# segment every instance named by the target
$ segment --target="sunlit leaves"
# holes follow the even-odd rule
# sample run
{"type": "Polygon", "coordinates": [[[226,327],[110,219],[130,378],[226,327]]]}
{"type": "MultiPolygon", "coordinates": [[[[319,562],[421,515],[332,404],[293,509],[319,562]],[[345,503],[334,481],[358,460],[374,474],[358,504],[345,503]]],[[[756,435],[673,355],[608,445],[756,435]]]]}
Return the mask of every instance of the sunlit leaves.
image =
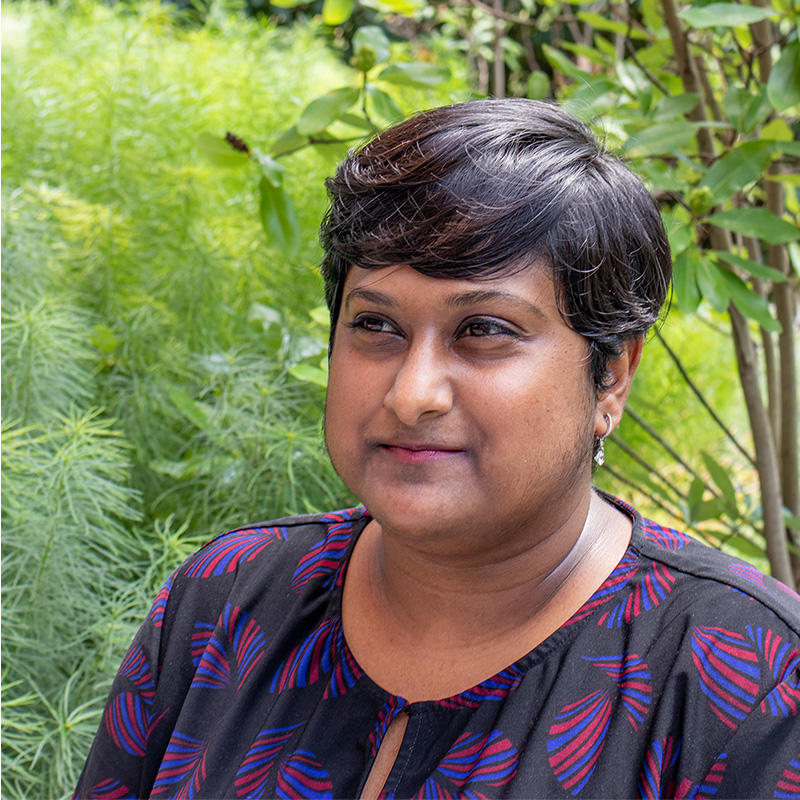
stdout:
{"type": "Polygon", "coordinates": [[[693,5],[682,10],[679,14],[690,26],[696,28],[729,27],[747,25],[776,16],[778,12],[773,9],[754,6],[747,6],[740,3],[711,3],[705,6],[693,5]]]}
{"type": "Polygon", "coordinates": [[[739,208],[721,212],[713,215],[709,218],[709,222],[743,235],[762,239],[770,244],[777,244],[789,242],[800,239],[800,228],[792,223],[778,217],[767,209],[762,207],[739,208]]]}
{"type": "Polygon", "coordinates": [[[397,62],[386,67],[378,76],[383,81],[400,85],[424,87],[434,86],[450,80],[450,71],[446,66],[425,62],[397,62]]]}
{"type": "Polygon", "coordinates": [[[767,93],[771,102],[777,110],[782,111],[800,102],[800,41],[796,39],[786,45],[779,59],[772,69],[767,84],[767,93]]]}
{"type": "Polygon", "coordinates": [[[356,103],[359,97],[359,90],[354,87],[341,87],[311,101],[305,108],[296,123],[296,129],[300,135],[308,136],[322,131],[339,118],[356,103]]]}

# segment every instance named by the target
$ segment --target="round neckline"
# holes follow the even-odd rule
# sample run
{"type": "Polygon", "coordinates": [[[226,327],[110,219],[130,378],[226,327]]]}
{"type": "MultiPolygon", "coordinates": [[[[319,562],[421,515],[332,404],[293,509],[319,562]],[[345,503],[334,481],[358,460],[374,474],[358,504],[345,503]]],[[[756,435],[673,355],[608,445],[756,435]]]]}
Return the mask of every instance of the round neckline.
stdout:
{"type": "Polygon", "coordinates": [[[370,691],[386,701],[396,711],[403,710],[409,713],[416,713],[463,708],[476,708],[490,697],[487,685],[505,681],[510,673],[520,678],[508,689],[509,693],[537,663],[546,659],[553,650],[561,647],[581,629],[593,615],[595,609],[590,608],[594,600],[604,589],[624,562],[632,556],[638,561],[640,554],[640,538],[642,534],[642,518],[640,513],[631,505],[597,488],[592,488],[604,499],[628,517],[632,524],[631,538],[620,560],[586,601],[560,626],[531,650],[515,661],[474,685],[454,694],[442,698],[412,702],[383,688],[363,668],[350,647],[344,632],[342,612],[342,600],[347,571],[355,546],[366,527],[373,519],[364,505],[356,507],[362,515],[353,522],[353,534],[343,557],[341,569],[341,579],[334,584],[326,619],[338,621],[341,626],[341,644],[346,658],[357,666],[361,681],[365,682],[370,691]]]}

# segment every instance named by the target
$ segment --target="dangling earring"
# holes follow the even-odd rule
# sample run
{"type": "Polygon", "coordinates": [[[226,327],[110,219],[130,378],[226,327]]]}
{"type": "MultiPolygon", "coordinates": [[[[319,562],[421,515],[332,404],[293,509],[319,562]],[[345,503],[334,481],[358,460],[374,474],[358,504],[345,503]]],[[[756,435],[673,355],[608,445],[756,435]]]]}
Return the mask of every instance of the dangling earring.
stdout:
{"type": "Polygon", "coordinates": [[[599,438],[599,445],[594,456],[594,460],[598,466],[602,466],[605,460],[604,441],[611,434],[613,423],[611,416],[605,412],[604,417],[607,421],[607,429],[604,435],[599,438]]]}

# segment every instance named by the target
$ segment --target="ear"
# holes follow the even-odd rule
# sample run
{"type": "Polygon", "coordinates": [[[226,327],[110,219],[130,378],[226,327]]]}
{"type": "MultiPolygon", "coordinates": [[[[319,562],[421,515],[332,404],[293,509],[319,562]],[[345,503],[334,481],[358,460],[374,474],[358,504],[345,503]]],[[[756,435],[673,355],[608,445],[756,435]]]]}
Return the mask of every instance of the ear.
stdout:
{"type": "Polygon", "coordinates": [[[599,395],[596,407],[595,418],[595,436],[599,438],[605,436],[618,425],[621,419],[635,372],[641,359],[643,344],[643,337],[637,337],[624,342],[622,351],[619,356],[608,363],[607,369],[609,388],[599,395]],[[609,429],[608,416],[612,421],[609,429]]]}

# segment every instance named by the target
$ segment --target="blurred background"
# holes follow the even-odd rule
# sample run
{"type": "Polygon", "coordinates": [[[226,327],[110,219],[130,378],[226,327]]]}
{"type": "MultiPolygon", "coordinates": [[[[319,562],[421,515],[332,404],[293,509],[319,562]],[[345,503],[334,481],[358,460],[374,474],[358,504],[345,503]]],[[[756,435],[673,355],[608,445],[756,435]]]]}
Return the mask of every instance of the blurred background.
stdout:
{"type": "Polygon", "coordinates": [[[328,465],[321,437],[328,323],[318,272],[317,226],[326,206],[323,182],[347,150],[381,128],[420,109],[487,95],[557,99],[627,159],[659,200],[674,250],[675,281],[670,314],[649,340],[625,418],[609,445],[597,485],[634,503],[646,514],[680,528],[793,584],[800,578],[797,459],[797,333],[800,56],[797,11],[789,1],[677,5],[673,0],[463,0],[447,3],[399,0],[158,4],[67,0],[53,3],[5,2],[2,9],[3,503],[2,796],[10,798],[69,797],[98,724],[112,675],[163,579],[194,549],[226,528],[289,514],[347,506],[355,502],[328,465]]]}

